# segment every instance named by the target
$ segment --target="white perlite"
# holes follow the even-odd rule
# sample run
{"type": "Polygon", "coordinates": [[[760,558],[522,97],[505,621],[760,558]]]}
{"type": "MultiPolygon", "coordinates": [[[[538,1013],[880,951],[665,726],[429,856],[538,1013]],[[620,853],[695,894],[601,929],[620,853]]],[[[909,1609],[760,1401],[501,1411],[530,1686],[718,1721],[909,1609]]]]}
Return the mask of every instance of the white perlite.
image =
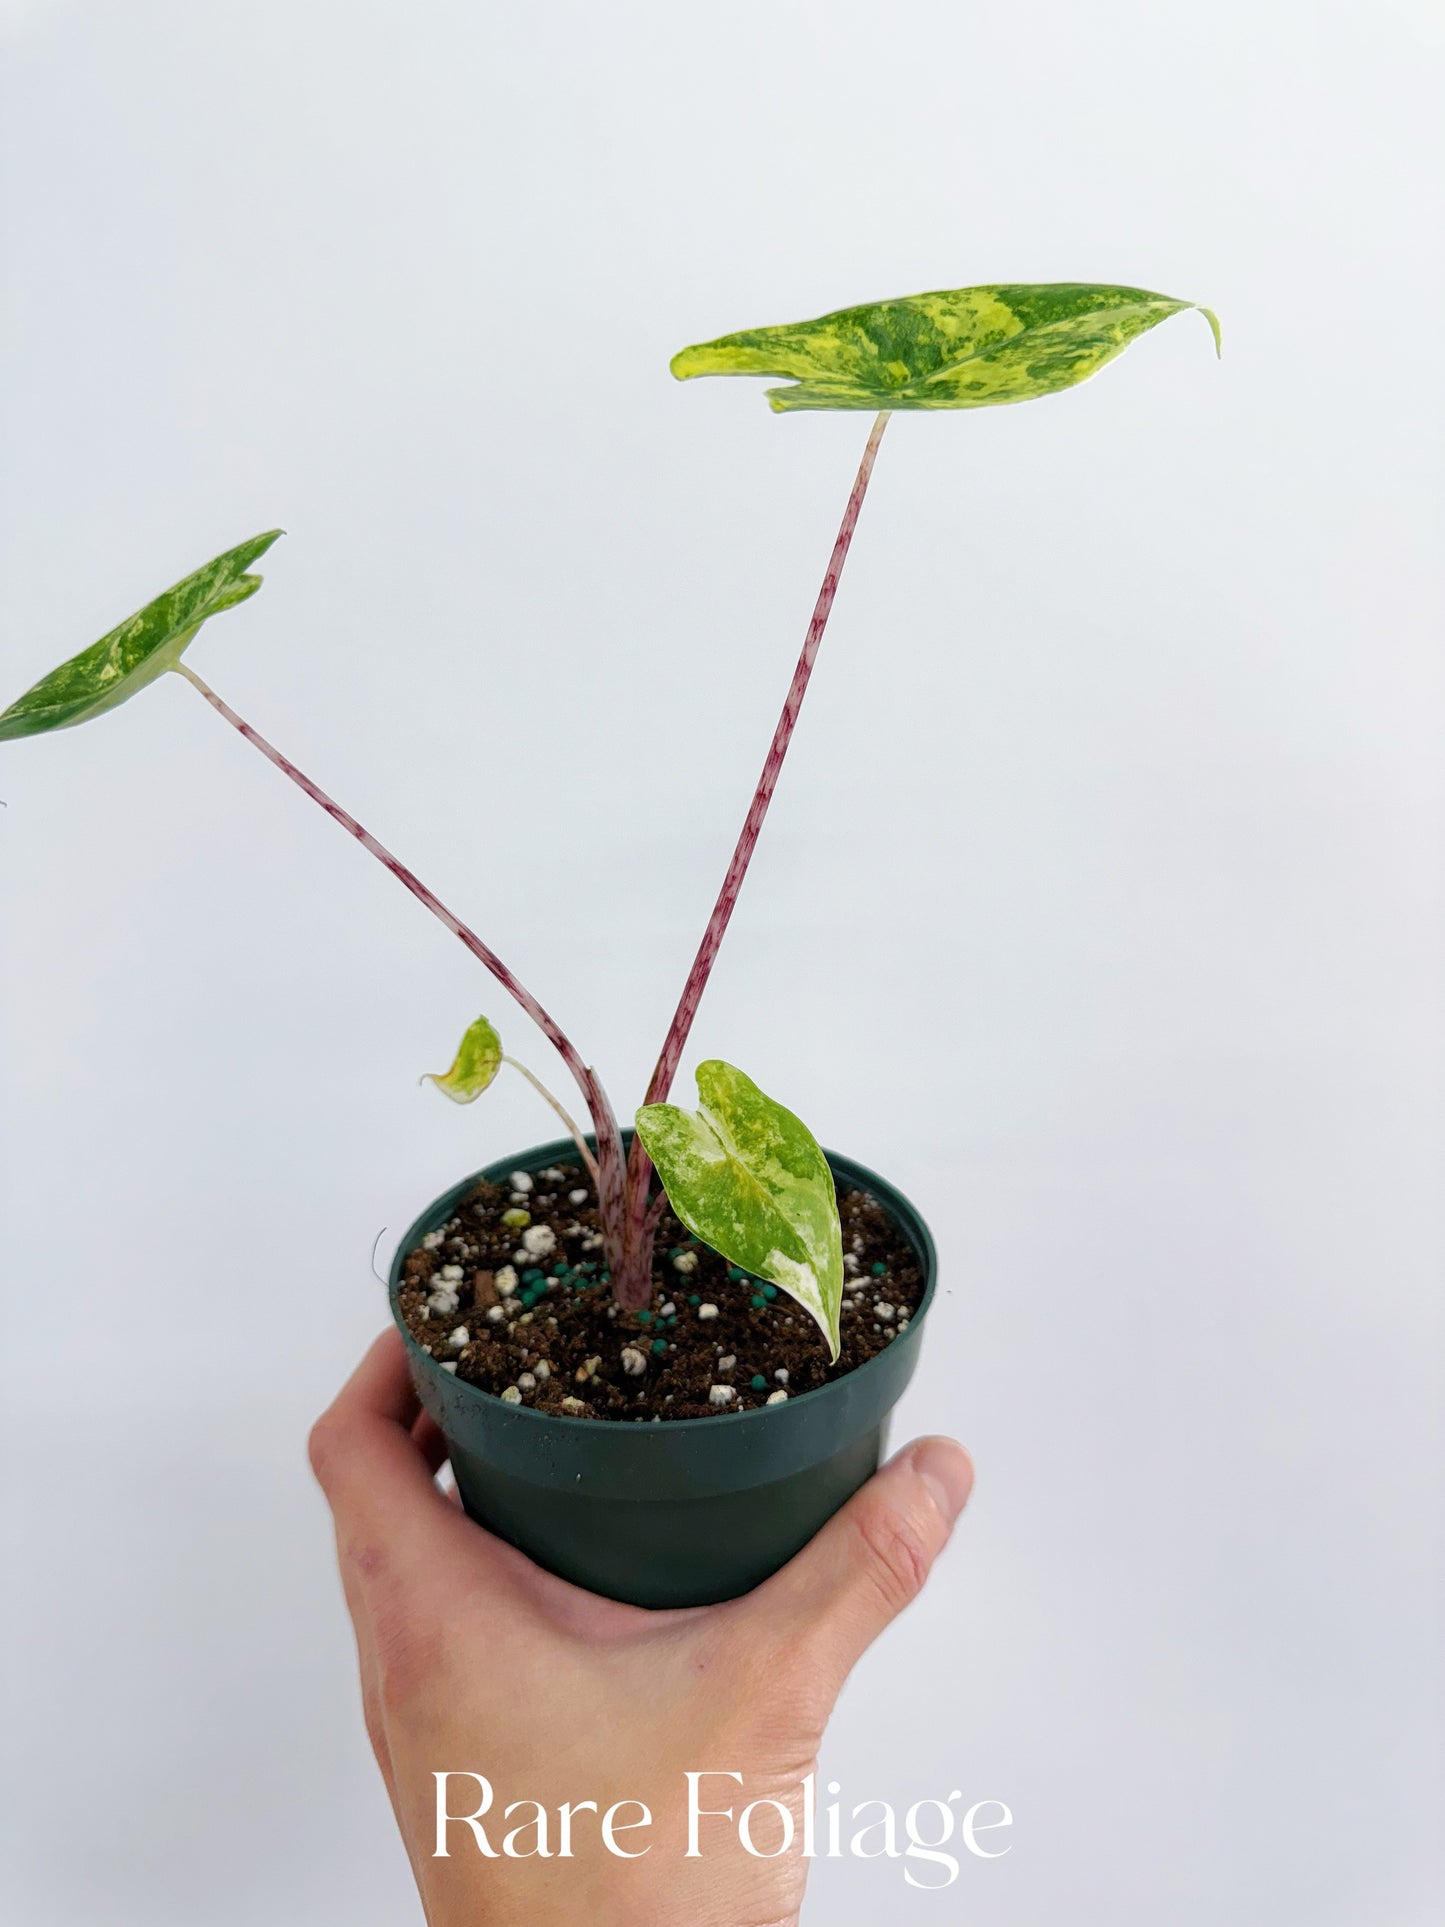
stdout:
{"type": "Polygon", "coordinates": [[[551,1377],[551,1366],[544,1360],[538,1360],[534,1367],[535,1377],[540,1381],[544,1381],[551,1377]]]}
{"type": "Polygon", "coordinates": [[[733,1387],[714,1383],[709,1390],[709,1401],[712,1405],[721,1407],[730,1404],[736,1395],[733,1387]]]}
{"type": "Polygon", "coordinates": [[[559,1184],[564,1181],[565,1173],[557,1167],[548,1167],[541,1174],[544,1181],[555,1184],[559,1184]]]}
{"type": "Polygon", "coordinates": [[[719,1314],[719,1307],[713,1303],[703,1303],[698,1308],[697,1315],[700,1320],[705,1322],[715,1320],[719,1314]]]}
{"type": "Polygon", "coordinates": [[[516,1293],[519,1281],[515,1269],[510,1265],[506,1265],[495,1273],[494,1282],[498,1291],[504,1298],[516,1293]]]}
{"type": "Polygon", "coordinates": [[[587,1201],[589,1194],[585,1188],[578,1188],[568,1192],[568,1201],[574,1205],[581,1205],[587,1201]]]}
{"type": "Polygon", "coordinates": [[[442,1266],[438,1275],[443,1282],[450,1284],[460,1283],[464,1276],[464,1271],[461,1265],[453,1263],[442,1266]]]}
{"type": "Polygon", "coordinates": [[[787,1386],[789,1380],[789,1371],[785,1368],[777,1368],[774,1374],[775,1379],[779,1385],[787,1386]]]}
{"type": "Polygon", "coordinates": [[[456,1374],[458,1367],[456,1361],[448,1361],[441,1364],[440,1369],[444,1372],[451,1374],[456,1374]]]}
{"type": "Polygon", "coordinates": [[[788,1400],[789,1395],[786,1390],[780,1389],[768,1395],[765,1403],[770,1406],[779,1404],[788,1400]]]}
{"type": "Polygon", "coordinates": [[[556,1234],[549,1225],[533,1225],[523,1232],[521,1243],[526,1252],[537,1257],[549,1255],[556,1248],[557,1242],[556,1234]]]}
{"type": "Polygon", "coordinates": [[[537,1379],[531,1371],[525,1371],[520,1374],[516,1382],[521,1392],[530,1392],[536,1389],[537,1379]]]}
{"type": "Polygon", "coordinates": [[[875,1302],[874,1309],[876,1317],[886,1323],[892,1321],[895,1315],[895,1307],[888,1301],[879,1300],[875,1302]]]}
{"type": "Polygon", "coordinates": [[[422,1244],[424,1250],[437,1250],[443,1243],[445,1235],[442,1231],[434,1231],[425,1235],[422,1244]]]}
{"type": "Polygon", "coordinates": [[[671,1301],[665,1301],[661,1306],[660,1310],[663,1316],[671,1316],[676,1314],[676,1304],[671,1301]]]}
{"type": "Polygon", "coordinates": [[[575,1414],[585,1412],[586,1408],[584,1401],[568,1395],[562,1399],[561,1404],[564,1411],[575,1414]]]}
{"type": "Polygon", "coordinates": [[[528,1172],[518,1170],[513,1172],[510,1176],[511,1187],[516,1192],[525,1194],[532,1191],[534,1184],[533,1177],[528,1172]]]}
{"type": "Polygon", "coordinates": [[[675,1269],[681,1273],[687,1274],[697,1270],[698,1258],[696,1252],[685,1250],[678,1253],[672,1261],[675,1269]]]}
{"type": "Polygon", "coordinates": [[[500,1395],[503,1402],[511,1404],[520,1404],[522,1400],[522,1393],[517,1385],[508,1385],[500,1395]]]}
{"type": "Polygon", "coordinates": [[[646,1368],[646,1358],[643,1352],[634,1347],[628,1346],[621,1351],[621,1364],[625,1374],[634,1377],[643,1375],[646,1368]]]}
{"type": "Polygon", "coordinates": [[[737,1361],[735,1354],[718,1357],[717,1368],[721,1371],[728,1371],[735,1368],[737,1361]]]}
{"type": "Polygon", "coordinates": [[[488,1322],[495,1324],[499,1324],[505,1316],[504,1308],[500,1305],[490,1307],[486,1315],[488,1322]]]}
{"type": "Polygon", "coordinates": [[[470,1340],[469,1330],[464,1326],[458,1326],[449,1335],[447,1343],[454,1349],[461,1350],[470,1340]]]}

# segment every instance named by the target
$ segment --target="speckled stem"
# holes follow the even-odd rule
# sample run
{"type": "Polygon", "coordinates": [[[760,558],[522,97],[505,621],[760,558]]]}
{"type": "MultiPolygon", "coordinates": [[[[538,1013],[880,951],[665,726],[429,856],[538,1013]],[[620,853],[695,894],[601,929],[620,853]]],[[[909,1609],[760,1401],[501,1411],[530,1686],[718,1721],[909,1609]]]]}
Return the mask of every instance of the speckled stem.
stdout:
{"type": "Polygon", "coordinates": [[[625,1228],[621,1139],[613,1110],[600,1081],[544,1007],[523,986],[499,957],[393,854],[253,728],[182,661],[174,669],[193,685],[222,717],[362,845],[428,909],[486,967],[540,1029],[561,1056],[585,1098],[598,1140],[599,1213],[609,1265],[616,1270],[623,1268],[625,1228]]]}
{"type": "MultiPolygon", "coordinates": [[[[889,413],[883,410],[874,421],[843,516],[783,708],[738,841],[647,1090],[646,1104],[661,1103],[667,1098],[716,957],[742,887],[792,737],[833,603],[889,413]]],[[[630,1252],[640,1234],[647,1208],[647,1191],[652,1168],[639,1139],[633,1141],[627,1181],[626,1235],[630,1252]]]]}

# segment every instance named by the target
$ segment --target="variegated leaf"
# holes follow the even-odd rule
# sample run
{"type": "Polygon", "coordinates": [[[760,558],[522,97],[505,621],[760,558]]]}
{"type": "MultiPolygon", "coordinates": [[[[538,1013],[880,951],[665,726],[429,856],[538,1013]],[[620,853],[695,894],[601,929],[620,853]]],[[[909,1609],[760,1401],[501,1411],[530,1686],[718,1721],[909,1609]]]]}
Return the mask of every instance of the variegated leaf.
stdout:
{"type": "Polygon", "coordinates": [[[122,703],[175,664],[204,621],[251,596],[261,585],[262,577],[245,572],[283,532],[274,529],[225,552],[160,595],[105,636],[42,678],[0,715],[0,739],[17,738],[78,724],[122,703]]]}
{"type": "Polygon", "coordinates": [[[456,1103],[471,1103],[491,1085],[503,1061],[503,1050],[499,1034],[486,1017],[482,1016],[473,1022],[461,1040],[452,1066],[444,1074],[427,1074],[423,1081],[429,1081],[456,1103]]]}
{"type": "MultiPolygon", "coordinates": [[[[682,350],[670,363],[675,377],[746,374],[791,378],[795,385],[766,391],[774,411],[817,409],[905,410],[971,408],[1024,401],[1060,391],[1085,380],[1159,322],[1196,304],[1136,288],[1054,282],[1030,285],[1003,284],[930,293],[836,311],[813,321],[740,332],[682,350]]],[[[1211,310],[1201,309],[1219,348],[1219,323],[1211,310]]]]}
{"type": "Polygon", "coordinates": [[[700,1107],[696,1114],[668,1104],[644,1106],[636,1114],[637,1131],[660,1176],[675,1214],[695,1235],[738,1266],[786,1291],[814,1317],[827,1339],[833,1361],[839,1356],[843,1274],[840,1224],[832,1175],[820,1146],[805,1125],[737,1069],[718,1059],[700,1063],[696,1073],[700,1107]]]}

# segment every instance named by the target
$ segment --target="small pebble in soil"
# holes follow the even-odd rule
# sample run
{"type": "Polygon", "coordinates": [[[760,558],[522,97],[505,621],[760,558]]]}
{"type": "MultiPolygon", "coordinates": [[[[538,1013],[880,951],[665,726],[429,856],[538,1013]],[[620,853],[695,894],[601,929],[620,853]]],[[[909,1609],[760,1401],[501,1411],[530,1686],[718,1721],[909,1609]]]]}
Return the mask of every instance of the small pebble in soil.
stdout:
{"type": "Polygon", "coordinates": [[[425,1236],[422,1242],[423,1249],[428,1250],[438,1249],[444,1241],[444,1233],[440,1231],[433,1231],[425,1236]]]}
{"type": "Polygon", "coordinates": [[[494,1274],[494,1283],[499,1293],[504,1297],[514,1295],[518,1288],[518,1276],[513,1266],[505,1265],[494,1274]]]}
{"type": "Polygon", "coordinates": [[[640,1376],[646,1371],[646,1356],[634,1347],[628,1346],[621,1351],[621,1364],[625,1374],[634,1377],[640,1376]]]}
{"type": "Polygon", "coordinates": [[[675,1303],[671,1301],[666,1301],[660,1307],[661,1315],[665,1317],[675,1316],[677,1308],[675,1303]]]}
{"type": "Polygon", "coordinates": [[[501,1323],[505,1315],[504,1309],[500,1304],[489,1308],[486,1314],[487,1321],[495,1325],[501,1323]]]}
{"type": "Polygon", "coordinates": [[[789,1381],[789,1371],[785,1368],[778,1368],[774,1374],[775,1380],[781,1385],[786,1386],[789,1381]]]}
{"type": "Polygon", "coordinates": [[[718,1371],[729,1371],[735,1368],[737,1361],[735,1353],[718,1357],[717,1366],[718,1371]]]}
{"type": "Polygon", "coordinates": [[[705,1303],[699,1306],[697,1316],[703,1322],[714,1320],[719,1316],[719,1307],[713,1303],[705,1303]]]}
{"type": "Polygon", "coordinates": [[[584,1401],[575,1397],[567,1396],[561,1400],[562,1409],[566,1412],[574,1415],[584,1413],[587,1409],[584,1401]]]}
{"type": "Polygon", "coordinates": [[[551,1377],[551,1366],[546,1360],[538,1360],[533,1367],[536,1378],[540,1381],[545,1381],[551,1377]]]}
{"type": "Polygon", "coordinates": [[[443,1282],[450,1284],[460,1283],[464,1277],[464,1270],[462,1266],[454,1263],[442,1266],[438,1275],[443,1282]]]}
{"type": "Polygon", "coordinates": [[[540,1224],[531,1227],[523,1233],[522,1243],[524,1250],[534,1256],[548,1256],[555,1250],[557,1243],[557,1235],[549,1225],[540,1224]]]}
{"type": "Polygon", "coordinates": [[[456,1361],[446,1361],[441,1364],[440,1369],[444,1372],[452,1374],[456,1373],[458,1368],[456,1361]]]}
{"type": "Polygon", "coordinates": [[[782,1388],[770,1394],[765,1403],[770,1406],[777,1405],[787,1401],[789,1396],[788,1392],[782,1388]]]}
{"type": "Polygon", "coordinates": [[[555,1185],[564,1182],[566,1174],[562,1170],[554,1166],[546,1168],[540,1175],[544,1181],[555,1185]]]}
{"type": "Polygon", "coordinates": [[[889,1302],[881,1300],[875,1303],[874,1309],[876,1317],[885,1322],[891,1322],[895,1315],[895,1307],[889,1302]]]}
{"type": "Polygon", "coordinates": [[[538,1381],[533,1373],[529,1371],[523,1371],[518,1377],[516,1384],[521,1392],[526,1393],[535,1390],[538,1381]]]}
{"type": "Polygon", "coordinates": [[[503,1213],[501,1222],[510,1228],[520,1229],[530,1225],[531,1221],[531,1214],[529,1210],[519,1207],[514,1207],[503,1213]]]}
{"type": "Polygon", "coordinates": [[[534,1184],[533,1177],[529,1173],[519,1170],[510,1174],[510,1183],[513,1191],[524,1194],[532,1191],[534,1184]]]}
{"type": "Polygon", "coordinates": [[[465,1326],[459,1326],[450,1333],[447,1343],[454,1349],[460,1350],[470,1341],[470,1334],[465,1326]]]}
{"type": "Polygon", "coordinates": [[[697,1253],[689,1250],[684,1250],[677,1253],[672,1260],[673,1266],[678,1272],[686,1274],[696,1270],[698,1263],[697,1253]]]}
{"type": "Polygon", "coordinates": [[[568,1201],[574,1205],[581,1205],[587,1202],[590,1193],[584,1188],[572,1189],[568,1194],[568,1201]]]}
{"type": "Polygon", "coordinates": [[[511,1404],[520,1404],[522,1400],[522,1392],[516,1384],[506,1386],[500,1395],[502,1401],[511,1404]]]}
{"type": "Polygon", "coordinates": [[[712,1384],[709,1393],[709,1403],[714,1406],[722,1407],[731,1403],[736,1395],[734,1389],[730,1386],[718,1384],[712,1384]]]}

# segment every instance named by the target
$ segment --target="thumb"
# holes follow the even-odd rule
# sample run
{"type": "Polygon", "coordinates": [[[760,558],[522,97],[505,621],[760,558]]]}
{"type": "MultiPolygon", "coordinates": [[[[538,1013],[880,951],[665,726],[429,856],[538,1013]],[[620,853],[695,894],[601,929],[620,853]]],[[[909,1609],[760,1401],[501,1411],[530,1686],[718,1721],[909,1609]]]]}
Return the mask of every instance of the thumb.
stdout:
{"type": "Polygon", "coordinates": [[[788,1565],[760,1588],[752,1597],[775,1631],[781,1619],[805,1646],[810,1666],[827,1675],[835,1694],[869,1645],[918,1596],[972,1490],[974,1473],[968,1454],[952,1440],[932,1436],[910,1444],[879,1471],[788,1565]]]}

